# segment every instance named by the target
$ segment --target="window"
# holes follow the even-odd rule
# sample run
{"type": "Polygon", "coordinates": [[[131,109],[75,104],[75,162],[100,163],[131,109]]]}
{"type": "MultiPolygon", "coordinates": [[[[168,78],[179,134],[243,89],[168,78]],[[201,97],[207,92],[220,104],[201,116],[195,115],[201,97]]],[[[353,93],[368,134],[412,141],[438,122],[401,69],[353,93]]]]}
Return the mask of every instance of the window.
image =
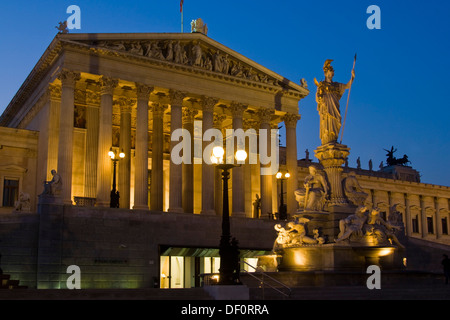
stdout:
{"type": "Polygon", "coordinates": [[[412,232],[415,233],[419,233],[419,222],[417,214],[412,220],[412,232]]]}
{"type": "Polygon", "coordinates": [[[18,200],[19,180],[7,179],[5,177],[4,181],[3,192],[3,201],[2,206],[5,207],[14,207],[15,202],[18,200]]]}
{"type": "Polygon", "coordinates": [[[442,229],[442,234],[447,234],[448,236],[448,228],[447,219],[446,217],[441,219],[442,229]]]}
{"type": "Polygon", "coordinates": [[[427,224],[428,234],[433,234],[434,232],[433,222],[433,218],[431,217],[427,217],[427,224]]]}

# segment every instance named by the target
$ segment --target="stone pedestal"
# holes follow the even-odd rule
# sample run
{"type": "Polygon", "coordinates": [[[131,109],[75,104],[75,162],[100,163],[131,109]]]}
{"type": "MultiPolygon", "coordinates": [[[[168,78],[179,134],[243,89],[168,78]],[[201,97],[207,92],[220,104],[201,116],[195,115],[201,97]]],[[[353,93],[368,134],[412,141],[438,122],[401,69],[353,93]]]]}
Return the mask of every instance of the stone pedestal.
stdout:
{"type": "Polygon", "coordinates": [[[320,162],[322,164],[327,175],[330,189],[330,197],[328,205],[331,206],[345,206],[349,204],[344,194],[342,186],[342,172],[343,170],[342,166],[349,155],[350,148],[345,145],[334,143],[330,143],[318,147],[315,151],[315,156],[320,162]]]}

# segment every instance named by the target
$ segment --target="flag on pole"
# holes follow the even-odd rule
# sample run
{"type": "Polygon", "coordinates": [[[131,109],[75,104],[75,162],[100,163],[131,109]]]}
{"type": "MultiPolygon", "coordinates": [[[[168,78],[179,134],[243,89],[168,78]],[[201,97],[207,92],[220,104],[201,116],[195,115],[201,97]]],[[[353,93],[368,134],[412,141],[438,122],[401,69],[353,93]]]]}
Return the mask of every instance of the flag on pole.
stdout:
{"type": "Polygon", "coordinates": [[[180,0],[180,12],[183,12],[183,6],[184,0],[180,0]]]}

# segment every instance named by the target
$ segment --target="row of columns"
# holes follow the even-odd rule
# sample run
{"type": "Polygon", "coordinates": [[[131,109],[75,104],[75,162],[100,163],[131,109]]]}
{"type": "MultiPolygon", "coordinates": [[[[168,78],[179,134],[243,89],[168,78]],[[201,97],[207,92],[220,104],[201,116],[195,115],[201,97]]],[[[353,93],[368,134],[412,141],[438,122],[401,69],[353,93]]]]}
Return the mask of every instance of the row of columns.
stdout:
{"type": "MultiPolygon", "coordinates": [[[[100,80],[100,105],[98,110],[91,108],[86,109],[87,126],[86,155],[85,196],[96,197],[96,205],[108,207],[110,200],[112,163],[108,155],[112,139],[112,115],[114,90],[118,84],[118,80],[103,76],[100,80]]],[[[170,177],[169,212],[193,212],[194,184],[193,158],[194,152],[194,118],[198,112],[195,108],[183,106],[187,93],[171,90],[169,94],[171,109],[171,134],[177,129],[183,128],[189,131],[191,139],[191,164],[176,164],[170,161],[170,177]]],[[[148,124],[149,99],[154,87],[136,83],[136,135],[135,154],[134,209],[148,209],[148,124]]],[[[65,186],[71,186],[72,174],[74,95],[75,85],[81,74],[64,69],[60,72],[61,90],[60,125],[58,151],[58,172],[61,176],[65,186]]],[[[150,197],[150,210],[163,211],[163,148],[164,126],[163,117],[167,104],[152,103],[153,122],[152,169],[150,197]]],[[[125,98],[119,101],[121,115],[120,120],[120,148],[126,155],[119,168],[119,189],[121,193],[121,207],[128,208],[130,203],[131,139],[131,110],[134,100],[125,98]]],[[[297,206],[293,193],[297,188],[297,167],[296,126],[299,116],[295,114],[287,114],[283,119],[286,125],[287,167],[292,177],[287,184],[288,204],[288,212],[295,213],[297,206]]],[[[202,206],[201,213],[208,215],[219,213],[215,209],[221,210],[221,183],[219,170],[202,162],[202,206]]],[[[232,172],[232,215],[245,217],[244,166],[234,168],[232,172]]],[[[202,106],[202,133],[211,128],[221,128],[225,117],[214,113],[218,98],[203,97],[200,102],[202,106]]],[[[261,175],[261,216],[265,217],[267,212],[272,212],[272,191],[273,177],[269,175],[261,175]]],[[[244,129],[243,116],[247,106],[233,102],[230,107],[233,116],[232,125],[233,130],[244,129]]],[[[261,109],[258,114],[260,122],[259,128],[270,131],[274,110],[261,109]]],[[[71,188],[64,187],[62,195],[63,204],[71,204],[71,188]]],[[[171,141],[171,152],[178,142],[171,141]]],[[[267,144],[270,145],[270,135],[267,135],[267,144]]],[[[204,149],[210,142],[203,142],[204,149]]]]}

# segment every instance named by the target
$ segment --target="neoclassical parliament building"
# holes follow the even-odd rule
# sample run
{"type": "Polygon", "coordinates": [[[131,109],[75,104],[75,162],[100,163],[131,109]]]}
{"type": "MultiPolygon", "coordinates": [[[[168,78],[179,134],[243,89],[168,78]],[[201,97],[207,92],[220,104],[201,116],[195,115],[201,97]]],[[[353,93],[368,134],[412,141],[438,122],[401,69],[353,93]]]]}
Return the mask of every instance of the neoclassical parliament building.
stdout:
{"type": "MultiPolygon", "coordinates": [[[[229,194],[232,235],[238,239],[243,260],[256,264],[257,256],[271,251],[276,236],[274,225],[278,223],[280,202],[286,204],[288,216],[294,215],[299,207],[294,193],[303,183],[313,159],[298,159],[296,127],[301,121],[299,106],[303,98],[310,94],[305,82],[297,84],[266,68],[199,32],[184,33],[94,34],[58,34],[41,57],[0,118],[0,267],[30,288],[66,288],[67,266],[76,265],[81,269],[82,288],[142,288],[149,287],[178,288],[201,286],[200,274],[217,272],[219,265],[219,247],[223,196],[221,170],[202,161],[202,150],[207,146],[201,134],[213,127],[225,133],[227,129],[250,129],[260,148],[258,132],[285,126],[285,146],[279,148],[279,169],[290,172],[290,178],[280,182],[275,175],[261,174],[263,164],[247,162],[231,170],[229,194]],[[171,136],[178,128],[190,132],[192,150],[190,162],[178,164],[171,160],[171,151],[180,142],[171,136]],[[56,202],[44,195],[44,182],[53,180],[52,170],[56,171],[62,185],[56,202]],[[111,191],[119,191],[119,207],[111,208],[111,191]]],[[[407,267],[440,270],[440,259],[450,243],[449,228],[450,187],[420,183],[411,167],[384,168],[377,171],[344,167],[343,176],[354,172],[368,197],[367,204],[381,208],[386,216],[394,204],[401,211],[408,248],[407,267]]],[[[271,140],[263,141],[269,149],[271,140]]],[[[247,152],[254,147],[247,144],[247,152]]]]}

